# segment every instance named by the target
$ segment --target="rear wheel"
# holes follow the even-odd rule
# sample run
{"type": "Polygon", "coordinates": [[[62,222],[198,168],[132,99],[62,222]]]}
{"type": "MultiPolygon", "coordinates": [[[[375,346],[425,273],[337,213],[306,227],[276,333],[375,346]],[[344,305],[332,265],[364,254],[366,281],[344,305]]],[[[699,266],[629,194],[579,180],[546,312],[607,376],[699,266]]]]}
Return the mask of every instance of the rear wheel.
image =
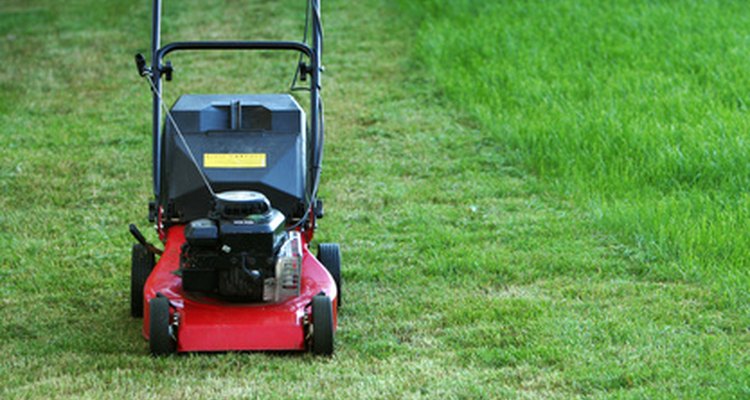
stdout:
{"type": "Polygon", "coordinates": [[[341,257],[339,244],[334,243],[321,243],[318,247],[318,253],[317,258],[331,274],[335,282],[338,294],[337,301],[337,308],[342,305],[342,291],[341,268],[341,257]]]}
{"type": "Polygon", "coordinates": [[[176,351],[176,342],[171,324],[170,307],[169,300],[165,297],[155,297],[149,301],[149,343],[151,353],[155,356],[162,356],[171,354],[176,351]]]}
{"type": "Polygon", "coordinates": [[[131,285],[130,294],[131,316],[137,318],[143,318],[143,290],[147,279],[154,267],[155,263],[155,257],[143,244],[138,243],[133,245],[131,259],[131,285]]]}
{"type": "Polygon", "coordinates": [[[312,302],[312,325],[313,329],[312,340],[312,352],[316,355],[320,355],[329,356],[333,354],[334,346],[334,330],[333,313],[331,299],[324,295],[318,295],[313,297],[312,302]]]}

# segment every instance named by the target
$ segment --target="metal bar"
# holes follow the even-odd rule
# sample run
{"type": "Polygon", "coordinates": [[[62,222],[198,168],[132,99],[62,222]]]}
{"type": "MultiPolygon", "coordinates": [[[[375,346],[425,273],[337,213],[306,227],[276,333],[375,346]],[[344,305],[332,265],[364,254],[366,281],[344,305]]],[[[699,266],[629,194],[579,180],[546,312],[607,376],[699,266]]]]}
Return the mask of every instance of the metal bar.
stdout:
{"type": "MultiPolygon", "coordinates": [[[[161,113],[158,94],[153,93],[152,108],[153,117],[152,120],[152,146],[153,188],[155,197],[159,198],[160,190],[160,135],[161,113]]],[[[151,71],[157,71],[159,63],[156,60],[156,56],[161,45],[161,20],[162,0],[153,0],[152,18],[151,71]]],[[[158,72],[155,77],[155,87],[161,91],[161,80],[158,72]]]]}
{"type": "Polygon", "coordinates": [[[310,8],[312,23],[312,45],[313,55],[311,58],[312,75],[311,80],[311,102],[310,106],[311,110],[311,147],[313,150],[312,165],[310,171],[311,177],[310,200],[313,204],[317,195],[318,178],[322,160],[322,155],[323,129],[321,110],[322,112],[322,106],[320,98],[321,84],[321,72],[322,68],[321,61],[323,42],[321,21],[320,0],[310,0],[311,7],[310,8]]]}
{"type": "Polygon", "coordinates": [[[303,43],[290,41],[196,41],[194,42],[176,42],[170,43],[157,50],[156,56],[156,60],[160,62],[165,56],[172,52],[180,50],[289,50],[301,52],[311,58],[314,52],[310,47],[303,43]]]}

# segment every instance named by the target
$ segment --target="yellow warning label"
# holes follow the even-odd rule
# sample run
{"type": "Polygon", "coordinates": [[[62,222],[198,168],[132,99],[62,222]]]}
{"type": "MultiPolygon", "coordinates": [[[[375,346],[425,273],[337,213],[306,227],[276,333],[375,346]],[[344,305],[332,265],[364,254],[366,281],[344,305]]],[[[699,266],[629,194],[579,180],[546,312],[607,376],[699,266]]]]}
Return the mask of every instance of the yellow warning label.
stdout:
{"type": "Polygon", "coordinates": [[[266,168],[266,153],[204,153],[203,162],[203,166],[206,168],[266,168]]]}

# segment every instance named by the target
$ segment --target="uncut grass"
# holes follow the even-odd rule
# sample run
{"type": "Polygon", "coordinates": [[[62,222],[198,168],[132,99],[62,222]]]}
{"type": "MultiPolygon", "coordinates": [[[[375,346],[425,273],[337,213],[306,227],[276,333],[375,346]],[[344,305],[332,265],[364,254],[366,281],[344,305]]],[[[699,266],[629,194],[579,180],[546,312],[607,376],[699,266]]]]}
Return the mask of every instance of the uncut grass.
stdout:
{"type": "Polygon", "coordinates": [[[455,106],[471,114],[481,125],[483,132],[512,154],[512,160],[556,187],[595,217],[604,228],[658,260],[647,273],[656,279],[682,280],[712,284],[730,306],[747,308],[749,280],[748,265],[750,199],[746,193],[750,183],[750,120],[747,116],[750,87],[750,76],[746,70],[750,48],[747,33],[750,11],[742,1],[625,1],[487,2],[460,0],[448,2],[425,0],[402,4],[420,24],[419,42],[420,54],[434,80],[455,106]]]}
{"type": "MultiPolygon", "coordinates": [[[[646,254],[597,233],[574,207],[544,193],[544,186],[519,170],[501,143],[439,101],[420,67],[411,62],[412,49],[401,39],[414,34],[408,24],[398,22],[397,11],[376,0],[361,2],[326,2],[326,97],[328,134],[323,189],[327,210],[318,239],[343,243],[346,304],[341,313],[336,355],[330,360],[303,355],[243,354],[200,355],[155,359],[147,356],[147,345],[140,336],[141,321],[130,319],[127,302],[130,242],[125,224],[144,221],[150,190],[149,93],[133,71],[132,54],[148,47],[148,10],[140,4],[88,2],[8,2],[0,6],[0,75],[4,86],[0,167],[0,398],[107,397],[413,398],[740,397],[748,394],[748,347],[746,316],[725,307],[704,287],[683,282],[662,283],[643,278],[650,265],[646,254]],[[97,60],[100,70],[81,68],[84,62],[97,60]]],[[[301,30],[302,5],[289,0],[217,12],[232,2],[195,0],[167,10],[165,40],[206,35],[235,38],[234,31],[262,32],[265,38],[287,38],[288,31],[301,30]],[[264,24],[267,14],[282,19],[276,24],[264,24]]],[[[283,90],[290,62],[284,57],[264,59],[273,66],[262,66],[258,59],[219,54],[204,58],[187,55],[173,58],[178,72],[170,96],[184,89],[196,92],[283,90]]]]}

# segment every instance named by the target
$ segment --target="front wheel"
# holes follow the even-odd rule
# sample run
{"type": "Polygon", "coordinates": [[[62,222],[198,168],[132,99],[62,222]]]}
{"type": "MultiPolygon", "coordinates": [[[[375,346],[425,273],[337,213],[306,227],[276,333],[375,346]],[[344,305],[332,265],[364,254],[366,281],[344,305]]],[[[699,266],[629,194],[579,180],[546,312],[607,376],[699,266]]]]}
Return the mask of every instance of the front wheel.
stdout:
{"type": "Polygon", "coordinates": [[[155,297],[149,301],[149,344],[152,355],[157,356],[162,356],[171,354],[176,352],[176,338],[171,324],[170,305],[169,300],[165,297],[155,297]]]}
{"type": "Polygon", "coordinates": [[[329,356],[333,354],[334,348],[334,328],[333,313],[331,299],[324,295],[315,295],[312,300],[312,326],[313,330],[312,337],[312,350],[313,354],[318,355],[329,356]]]}

